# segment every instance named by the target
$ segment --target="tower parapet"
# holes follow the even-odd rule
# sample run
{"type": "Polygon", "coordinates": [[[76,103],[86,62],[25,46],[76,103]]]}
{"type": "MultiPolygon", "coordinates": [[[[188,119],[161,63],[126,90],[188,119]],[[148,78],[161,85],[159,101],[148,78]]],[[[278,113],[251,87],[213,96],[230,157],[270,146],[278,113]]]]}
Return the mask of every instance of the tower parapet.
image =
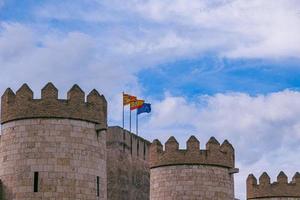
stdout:
{"type": "Polygon", "coordinates": [[[99,94],[96,90],[92,90],[87,96],[87,100],[85,103],[85,94],[78,85],[75,84],[68,92],[67,99],[58,99],[58,91],[52,83],[48,83],[41,91],[41,99],[34,99],[32,91],[26,83],[15,94],[9,87],[2,96],[1,111],[1,125],[9,121],[33,118],[56,118],[77,119],[100,124],[101,128],[107,128],[107,103],[104,96],[99,94]]]}
{"type": "Polygon", "coordinates": [[[290,199],[291,198],[300,198],[300,173],[298,172],[294,175],[291,182],[288,182],[288,178],[285,173],[281,171],[277,177],[277,181],[272,183],[270,178],[268,174],[265,172],[259,177],[259,184],[256,178],[253,174],[250,174],[247,179],[247,199],[278,198],[282,198],[282,199],[286,198],[290,199]]]}
{"type": "Polygon", "coordinates": [[[179,145],[174,137],[170,137],[168,141],[165,144],[165,151],[159,140],[154,140],[150,147],[150,200],[179,199],[215,199],[230,200],[234,199],[234,174],[238,169],[233,169],[235,165],[234,152],[233,146],[226,140],[221,144],[213,137],[206,143],[206,150],[200,150],[200,143],[195,136],[191,136],[187,142],[187,149],[179,149],[179,145]]]}
{"type": "Polygon", "coordinates": [[[221,144],[213,137],[207,142],[205,150],[200,150],[200,143],[195,136],[191,136],[187,142],[187,149],[179,149],[179,145],[174,137],[170,137],[165,144],[165,150],[163,150],[163,146],[159,140],[154,140],[150,148],[150,167],[152,168],[164,166],[177,165],[183,164],[192,165],[211,165],[224,167],[229,168],[234,168],[235,162],[234,149],[232,145],[226,140],[221,144]]]}

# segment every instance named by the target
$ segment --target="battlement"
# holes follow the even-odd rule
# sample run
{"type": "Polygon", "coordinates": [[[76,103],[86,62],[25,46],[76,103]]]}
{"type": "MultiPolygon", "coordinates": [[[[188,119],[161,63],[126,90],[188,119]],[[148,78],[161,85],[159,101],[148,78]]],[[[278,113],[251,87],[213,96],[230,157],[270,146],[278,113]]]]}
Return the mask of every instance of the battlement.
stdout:
{"type": "Polygon", "coordinates": [[[269,175],[265,172],[259,177],[259,185],[256,178],[253,174],[249,175],[247,179],[247,199],[271,198],[274,197],[288,197],[292,198],[293,197],[300,198],[300,174],[298,171],[293,177],[291,182],[288,182],[288,178],[285,174],[284,172],[280,172],[278,176],[277,177],[277,181],[272,183],[271,183],[269,175]]]}
{"type": "Polygon", "coordinates": [[[150,147],[150,167],[153,168],[162,166],[177,165],[187,164],[190,165],[211,165],[224,167],[229,168],[234,168],[235,159],[234,150],[233,146],[226,140],[221,144],[212,136],[206,144],[206,150],[200,150],[200,143],[195,136],[191,136],[187,142],[187,149],[179,149],[179,145],[174,137],[170,137],[165,144],[165,150],[163,150],[163,146],[159,140],[154,140],[150,147]]]}
{"type": "Polygon", "coordinates": [[[1,123],[3,124],[10,121],[15,120],[35,118],[62,118],[83,120],[100,124],[101,128],[107,128],[107,103],[105,97],[99,94],[97,90],[92,90],[87,96],[87,100],[85,103],[85,94],[78,85],[74,85],[68,92],[67,99],[58,99],[58,90],[52,83],[48,83],[41,91],[41,99],[33,99],[33,92],[26,83],[15,93],[9,88],[3,93],[1,100],[1,123]]]}

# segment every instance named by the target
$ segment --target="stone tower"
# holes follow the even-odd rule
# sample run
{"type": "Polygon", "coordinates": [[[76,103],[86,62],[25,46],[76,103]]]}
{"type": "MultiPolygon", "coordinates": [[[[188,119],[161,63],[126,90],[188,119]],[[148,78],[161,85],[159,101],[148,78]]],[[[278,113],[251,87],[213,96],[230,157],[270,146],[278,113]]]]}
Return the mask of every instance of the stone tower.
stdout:
{"type": "Polygon", "coordinates": [[[234,200],[234,182],[233,173],[238,172],[234,167],[235,162],[234,155],[234,148],[226,139],[221,146],[218,141],[213,137],[206,143],[206,150],[200,150],[200,142],[192,135],[187,142],[187,149],[183,150],[179,149],[179,145],[175,138],[171,136],[165,144],[165,151],[159,140],[154,140],[150,148],[150,200],[163,200],[186,199],[202,199],[225,200],[234,200]]]}
{"type": "Polygon", "coordinates": [[[75,199],[96,200],[106,200],[107,193],[106,168],[106,152],[107,104],[105,98],[95,90],[91,91],[87,97],[87,101],[85,101],[85,93],[75,84],[69,91],[66,100],[58,99],[58,91],[53,84],[49,83],[41,90],[41,99],[34,99],[32,90],[25,84],[15,93],[11,89],[7,89],[2,97],[1,108],[1,123],[0,164],[0,178],[2,183],[4,196],[4,200],[35,200],[40,199],[47,200],[58,199],[71,200],[75,199]]]}
{"type": "Polygon", "coordinates": [[[265,172],[260,176],[259,181],[259,185],[256,178],[253,174],[249,175],[247,179],[247,198],[248,200],[252,199],[267,200],[300,200],[300,174],[297,172],[290,183],[288,182],[288,178],[285,174],[284,172],[280,172],[278,176],[277,177],[277,182],[272,183],[271,184],[269,175],[265,172]]]}

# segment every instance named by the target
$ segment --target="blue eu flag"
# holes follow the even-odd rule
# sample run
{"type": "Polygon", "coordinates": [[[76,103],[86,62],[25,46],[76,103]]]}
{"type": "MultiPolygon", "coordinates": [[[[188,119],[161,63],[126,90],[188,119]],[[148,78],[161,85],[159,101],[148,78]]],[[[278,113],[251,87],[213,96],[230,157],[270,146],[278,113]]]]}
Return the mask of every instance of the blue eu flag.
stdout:
{"type": "Polygon", "coordinates": [[[142,113],[150,113],[151,111],[151,104],[149,103],[145,103],[141,106],[143,107],[138,108],[137,113],[138,115],[142,113]]]}

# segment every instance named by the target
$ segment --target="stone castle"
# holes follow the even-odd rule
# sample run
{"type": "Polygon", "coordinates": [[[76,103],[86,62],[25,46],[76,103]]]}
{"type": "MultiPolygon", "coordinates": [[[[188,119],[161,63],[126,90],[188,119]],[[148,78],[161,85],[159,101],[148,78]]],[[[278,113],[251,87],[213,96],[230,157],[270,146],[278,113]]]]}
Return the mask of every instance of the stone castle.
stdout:
{"type": "MultiPolygon", "coordinates": [[[[221,144],[213,137],[206,143],[206,150],[200,150],[200,143],[194,135],[189,138],[186,149],[179,149],[179,144],[173,136],[163,146],[159,140],[151,142],[117,126],[107,127],[107,103],[104,96],[93,90],[85,98],[85,94],[76,84],[70,89],[65,100],[58,98],[58,91],[52,83],[48,83],[41,91],[41,99],[34,99],[32,90],[25,84],[15,93],[9,87],[3,94],[1,100],[0,172],[0,199],[7,200],[234,200],[234,174],[239,171],[235,167],[235,154],[233,146],[226,140],[221,144]]],[[[252,174],[247,177],[247,199],[274,200],[300,200],[300,174],[297,172],[290,183],[287,177],[282,171],[278,176],[276,182],[272,183],[267,173],[261,175],[258,182],[252,174]]]]}

